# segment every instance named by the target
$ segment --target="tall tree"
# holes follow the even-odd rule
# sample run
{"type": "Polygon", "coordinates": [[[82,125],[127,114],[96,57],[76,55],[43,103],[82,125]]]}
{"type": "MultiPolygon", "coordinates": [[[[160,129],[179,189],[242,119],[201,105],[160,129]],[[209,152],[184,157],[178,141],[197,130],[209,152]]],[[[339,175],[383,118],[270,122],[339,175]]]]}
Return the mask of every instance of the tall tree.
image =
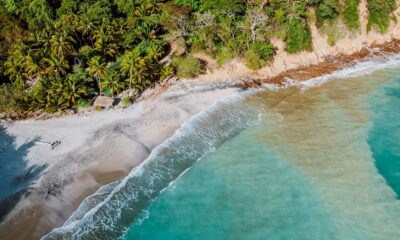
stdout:
{"type": "Polygon", "coordinates": [[[146,72],[146,64],[145,60],[141,57],[139,52],[135,48],[134,50],[126,52],[122,58],[121,59],[121,70],[123,74],[127,74],[129,77],[129,89],[133,88],[132,87],[132,84],[136,84],[141,88],[144,81],[148,74],[146,72]]]}
{"type": "Polygon", "coordinates": [[[105,88],[109,90],[111,95],[114,97],[115,95],[120,93],[124,88],[125,87],[125,83],[124,82],[120,80],[120,75],[115,71],[111,71],[102,83],[102,89],[106,89],[105,88]]]}
{"type": "Polygon", "coordinates": [[[64,31],[56,33],[52,36],[50,41],[51,45],[51,50],[52,48],[53,53],[57,54],[63,57],[64,59],[65,55],[66,55],[70,53],[74,50],[73,43],[75,42],[73,38],[70,36],[64,31]]]}
{"type": "Polygon", "coordinates": [[[65,60],[62,56],[58,56],[58,55],[53,54],[48,58],[44,58],[42,61],[43,66],[44,64],[44,73],[49,76],[54,75],[56,75],[60,77],[63,75],[65,75],[67,71],[70,67],[67,60],[65,60]]]}
{"type": "Polygon", "coordinates": [[[97,79],[97,82],[99,90],[99,95],[103,94],[102,93],[101,82],[100,82],[102,77],[103,78],[107,76],[108,75],[108,71],[107,64],[104,62],[102,60],[99,56],[94,56],[96,57],[91,58],[88,64],[89,66],[88,72],[89,74],[97,79]]]}

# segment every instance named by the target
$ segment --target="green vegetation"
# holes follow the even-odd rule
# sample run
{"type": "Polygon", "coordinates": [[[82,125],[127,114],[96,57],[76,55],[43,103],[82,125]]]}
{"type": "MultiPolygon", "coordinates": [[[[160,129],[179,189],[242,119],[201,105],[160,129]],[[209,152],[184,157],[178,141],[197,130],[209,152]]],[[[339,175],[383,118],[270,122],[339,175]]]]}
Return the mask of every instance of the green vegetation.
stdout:
{"type": "Polygon", "coordinates": [[[316,1],[318,2],[316,10],[316,16],[317,24],[318,26],[322,26],[325,22],[330,21],[331,22],[337,18],[339,14],[339,0],[319,0],[321,1],[316,1]]]}
{"type": "MultiPolygon", "coordinates": [[[[269,40],[273,37],[279,37],[286,42],[286,52],[293,53],[312,50],[312,39],[309,25],[311,9],[315,9],[315,16],[318,27],[322,30],[333,24],[340,15],[351,29],[359,29],[358,0],[268,0],[132,0],[0,0],[0,111],[14,117],[19,117],[34,111],[43,110],[50,112],[64,111],[87,107],[97,95],[116,96],[129,92],[129,100],[133,92],[139,94],[157,82],[174,75],[180,77],[191,78],[206,71],[204,63],[194,57],[197,53],[208,54],[220,65],[235,57],[241,58],[250,69],[260,69],[273,59],[275,48],[269,40]]],[[[374,27],[383,32],[387,29],[391,15],[396,5],[394,0],[367,0],[370,13],[369,28],[374,27]]],[[[330,44],[334,44],[339,36],[334,30],[325,32],[329,37],[330,44]]]]}
{"type": "Polygon", "coordinates": [[[275,48],[272,44],[268,43],[260,42],[255,42],[246,52],[244,57],[244,61],[247,67],[251,69],[256,70],[261,68],[266,64],[268,60],[270,60],[274,54],[275,50],[275,48]]]}
{"type": "Polygon", "coordinates": [[[77,103],[77,107],[81,109],[85,109],[90,107],[91,105],[89,101],[85,99],[81,98],[83,99],[79,99],[77,103]]]}
{"type": "Polygon", "coordinates": [[[368,30],[371,30],[371,28],[375,28],[378,31],[382,33],[386,32],[389,25],[390,19],[395,17],[392,13],[396,8],[396,0],[368,0],[368,9],[370,14],[369,15],[368,30]]]}
{"type": "Polygon", "coordinates": [[[286,51],[290,53],[294,53],[298,52],[302,50],[311,50],[312,48],[312,39],[310,30],[308,24],[300,20],[295,19],[291,19],[293,20],[290,20],[287,27],[288,27],[288,31],[286,41],[287,45],[285,49],[286,51]]]}
{"type": "Polygon", "coordinates": [[[344,5],[343,15],[343,19],[346,24],[350,30],[357,30],[360,28],[359,11],[359,0],[345,0],[344,5]]]}
{"type": "Polygon", "coordinates": [[[183,78],[192,78],[198,75],[203,72],[202,66],[200,61],[194,57],[190,56],[189,56],[185,58],[183,57],[175,57],[172,62],[174,67],[175,67],[177,72],[177,76],[183,78]]]}
{"type": "Polygon", "coordinates": [[[328,43],[330,46],[334,46],[338,40],[342,38],[344,35],[338,27],[336,22],[334,22],[325,26],[323,32],[327,35],[328,39],[328,43]]]}
{"type": "Polygon", "coordinates": [[[121,102],[123,106],[130,106],[128,105],[132,104],[131,98],[127,95],[125,95],[121,98],[121,102]]]}

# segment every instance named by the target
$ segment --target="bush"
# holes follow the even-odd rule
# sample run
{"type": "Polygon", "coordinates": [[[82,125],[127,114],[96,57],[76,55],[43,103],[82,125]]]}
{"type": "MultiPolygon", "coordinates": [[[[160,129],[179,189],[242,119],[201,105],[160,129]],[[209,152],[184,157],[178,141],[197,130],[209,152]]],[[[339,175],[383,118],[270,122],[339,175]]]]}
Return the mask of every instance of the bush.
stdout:
{"type": "Polygon", "coordinates": [[[19,117],[23,115],[28,109],[25,103],[25,100],[23,96],[24,92],[22,91],[24,90],[17,87],[13,84],[4,84],[0,85],[0,113],[4,113],[6,116],[19,117]]]}
{"type": "Polygon", "coordinates": [[[222,47],[219,51],[219,55],[218,53],[216,61],[219,67],[220,66],[221,66],[229,60],[232,59],[237,56],[237,51],[228,47],[222,47]]]}
{"type": "Polygon", "coordinates": [[[367,1],[368,5],[369,15],[368,27],[368,31],[370,31],[372,27],[376,28],[377,31],[382,33],[386,32],[388,27],[389,27],[390,16],[392,12],[396,9],[396,0],[369,0],[367,1]]]}
{"type": "Polygon", "coordinates": [[[275,52],[275,47],[270,43],[265,43],[255,42],[246,52],[244,58],[245,65],[249,68],[255,70],[262,68],[267,62],[267,61],[271,59],[275,52]]]}
{"type": "Polygon", "coordinates": [[[359,0],[345,0],[343,14],[343,19],[348,28],[352,30],[357,30],[360,28],[359,13],[359,0]]]}
{"type": "Polygon", "coordinates": [[[174,71],[172,67],[170,66],[163,66],[161,69],[161,74],[160,79],[163,80],[167,78],[168,77],[172,76],[174,71]]]}
{"type": "Polygon", "coordinates": [[[204,72],[203,70],[203,66],[200,61],[196,58],[192,56],[188,56],[186,57],[175,57],[172,59],[172,63],[176,70],[177,74],[178,77],[183,78],[193,78],[204,72]]]}
{"type": "Polygon", "coordinates": [[[335,19],[336,19],[339,14],[339,1],[337,0],[323,0],[322,2],[318,4],[316,11],[316,16],[317,24],[320,28],[323,25],[325,21],[331,21],[335,19]]]}
{"type": "Polygon", "coordinates": [[[83,109],[91,107],[91,105],[89,101],[85,99],[82,98],[78,100],[77,105],[78,108],[83,109]]]}
{"type": "Polygon", "coordinates": [[[330,46],[334,46],[338,40],[344,37],[344,35],[343,33],[338,26],[336,21],[328,24],[325,24],[322,31],[327,35],[328,39],[327,38],[328,43],[330,46]]]}
{"type": "Polygon", "coordinates": [[[132,104],[133,103],[131,97],[127,96],[129,95],[124,95],[121,99],[121,103],[123,107],[126,107],[132,104]]]}
{"type": "Polygon", "coordinates": [[[286,46],[285,50],[289,53],[296,53],[303,50],[312,50],[312,38],[310,29],[307,23],[303,21],[296,19],[292,19],[288,21],[287,31],[287,35],[285,40],[286,44],[286,46]]]}

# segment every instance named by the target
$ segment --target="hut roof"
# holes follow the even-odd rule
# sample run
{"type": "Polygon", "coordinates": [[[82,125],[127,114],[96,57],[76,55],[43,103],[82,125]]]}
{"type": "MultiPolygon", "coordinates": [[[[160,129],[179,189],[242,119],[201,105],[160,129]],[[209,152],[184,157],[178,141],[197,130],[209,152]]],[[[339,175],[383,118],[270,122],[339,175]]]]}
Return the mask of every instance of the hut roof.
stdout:
{"type": "Polygon", "coordinates": [[[112,97],[100,96],[98,97],[97,97],[94,103],[94,106],[97,107],[103,107],[108,108],[112,107],[114,103],[114,99],[112,97]]]}

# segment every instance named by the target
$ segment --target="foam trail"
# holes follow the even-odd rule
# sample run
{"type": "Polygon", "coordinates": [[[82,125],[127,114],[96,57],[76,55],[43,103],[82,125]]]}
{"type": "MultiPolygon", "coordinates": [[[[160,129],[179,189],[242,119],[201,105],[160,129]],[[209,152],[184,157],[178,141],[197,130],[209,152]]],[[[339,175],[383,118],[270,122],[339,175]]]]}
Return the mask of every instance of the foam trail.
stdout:
{"type": "Polygon", "coordinates": [[[157,196],[195,163],[200,158],[205,154],[214,150],[224,142],[237,134],[259,118],[260,111],[242,101],[245,97],[254,91],[249,91],[216,103],[204,111],[194,116],[182,125],[172,137],[157,147],[145,161],[131,172],[102,202],[93,207],[80,206],[81,211],[73,216],[61,227],[55,229],[41,239],[115,239],[124,234],[133,221],[141,216],[157,196]],[[82,218],[82,211],[89,210],[82,218]]]}
{"type": "Polygon", "coordinates": [[[103,186],[100,188],[93,194],[89,196],[81,203],[79,207],[67,220],[64,224],[63,226],[67,226],[74,222],[79,220],[83,218],[87,212],[88,212],[102,202],[110,195],[113,190],[121,181],[119,180],[120,181],[115,181],[103,186]]]}

